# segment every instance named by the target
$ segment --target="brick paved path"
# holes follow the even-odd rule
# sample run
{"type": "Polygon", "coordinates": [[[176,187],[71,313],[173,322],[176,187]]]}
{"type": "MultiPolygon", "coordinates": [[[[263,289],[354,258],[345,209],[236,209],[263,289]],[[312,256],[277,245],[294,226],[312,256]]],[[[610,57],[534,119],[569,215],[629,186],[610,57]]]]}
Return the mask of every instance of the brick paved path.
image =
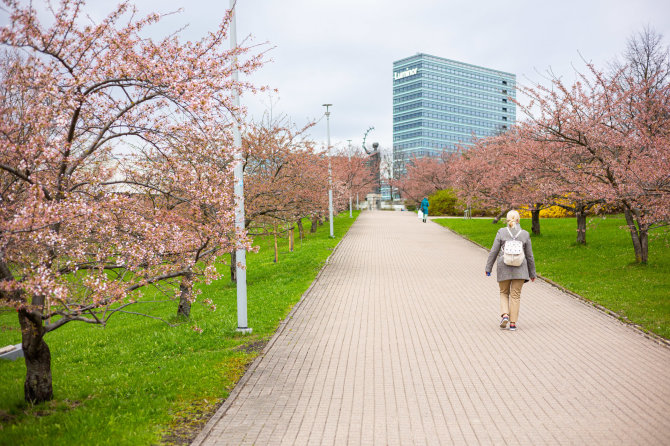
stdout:
{"type": "Polygon", "coordinates": [[[339,246],[313,286],[194,444],[367,444],[371,445],[448,444],[670,444],[670,349],[642,336],[639,332],[538,280],[524,286],[517,332],[499,330],[497,283],[493,277],[486,278],[483,273],[487,252],[430,222],[423,225],[413,214],[402,212],[363,212],[339,246]]]}

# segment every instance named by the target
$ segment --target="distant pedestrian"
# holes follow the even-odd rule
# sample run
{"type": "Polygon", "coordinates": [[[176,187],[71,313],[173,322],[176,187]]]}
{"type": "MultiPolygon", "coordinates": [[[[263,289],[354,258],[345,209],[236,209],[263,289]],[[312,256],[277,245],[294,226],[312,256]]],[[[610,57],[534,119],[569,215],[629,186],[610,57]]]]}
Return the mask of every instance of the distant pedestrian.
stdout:
{"type": "Polygon", "coordinates": [[[422,212],[423,216],[423,222],[425,223],[427,220],[429,204],[429,200],[425,197],[424,197],[420,205],[420,208],[422,212]]]}
{"type": "Polygon", "coordinates": [[[501,328],[506,328],[509,322],[509,330],[516,330],[516,324],[518,319],[522,286],[529,280],[534,281],[536,277],[535,265],[530,236],[528,232],[522,229],[520,225],[520,216],[517,211],[512,210],[507,213],[507,226],[498,230],[485,269],[486,275],[490,276],[494,262],[497,260],[497,280],[499,284],[500,294],[501,328]],[[519,262],[519,266],[511,266],[519,262]],[[517,245],[519,249],[515,250],[517,245]]]}

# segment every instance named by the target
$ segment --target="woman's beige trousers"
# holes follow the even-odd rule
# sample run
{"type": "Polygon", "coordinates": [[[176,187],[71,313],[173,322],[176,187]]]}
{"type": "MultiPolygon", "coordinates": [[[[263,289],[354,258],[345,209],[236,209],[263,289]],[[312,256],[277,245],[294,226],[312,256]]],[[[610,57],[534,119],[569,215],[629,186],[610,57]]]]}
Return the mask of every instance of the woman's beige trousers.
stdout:
{"type": "Polygon", "coordinates": [[[517,323],[520,305],[520,298],[522,286],[526,282],[522,279],[513,279],[511,280],[506,280],[499,282],[500,292],[500,308],[501,314],[508,314],[511,323],[517,323]]]}

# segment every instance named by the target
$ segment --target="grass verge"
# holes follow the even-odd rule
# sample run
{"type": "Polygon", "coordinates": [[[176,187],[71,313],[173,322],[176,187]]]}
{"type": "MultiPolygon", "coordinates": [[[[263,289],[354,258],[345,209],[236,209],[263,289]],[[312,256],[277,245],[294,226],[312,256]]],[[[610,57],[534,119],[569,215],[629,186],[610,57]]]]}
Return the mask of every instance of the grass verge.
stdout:
{"type": "MultiPolygon", "coordinates": [[[[224,274],[222,279],[204,288],[202,297],[210,297],[219,308],[212,312],[204,305],[194,303],[190,320],[176,320],[177,302],[169,304],[147,304],[143,311],[178,324],[172,328],[159,321],[121,313],[105,328],[72,322],[49,334],[46,339],[51,351],[55,400],[31,407],[23,402],[24,360],[0,362],[0,445],[10,445],[47,443],[53,445],[92,444],[99,445],[187,444],[229,394],[235,384],[309,286],[338,242],[353,223],[346,212],[334,218],[335,238],[330,239],[328,224],[321,225],[315,234],[309,234],[310,223],[306,221],[305,238],[301,243],[296,230],[295,251],[289,254],[287,240],[280,239],[280,263],[274,264],[273,240],[258,238],[259,252],[247,256],[248,318],[253,334],[244,336],[235,331],[237,326],[235,285],[229,280],[228,265],[219,265],[224,274]]],[[[21,343],[20,330],[15,312],[0,312],[0,346],[21,343]]]]}
{"type": "MultiPolygon", "coordinates": [[[[604,219],[599,217],[590,220],[586,232],[587,245],[577,245],[576,240],[576,218],[541,219],[541,236],[531,235],[538,274],[589,300],[605,307],[647,330],[670,340],[670,231],[652,233],[649,245],[649,261],[647,265],[636,264],[630,235],[624,227],[624,218],[609,217],[604,219]]],[[[433,220],[437,223],[465,236],[471,240],[490,249],[497,230],[503,224],[492,225],[492,219],[475,219],[469,220],[446,218],[433,220]]],[[[530,220],[522,220],[522,227],[530,229],[530,220]]]]}

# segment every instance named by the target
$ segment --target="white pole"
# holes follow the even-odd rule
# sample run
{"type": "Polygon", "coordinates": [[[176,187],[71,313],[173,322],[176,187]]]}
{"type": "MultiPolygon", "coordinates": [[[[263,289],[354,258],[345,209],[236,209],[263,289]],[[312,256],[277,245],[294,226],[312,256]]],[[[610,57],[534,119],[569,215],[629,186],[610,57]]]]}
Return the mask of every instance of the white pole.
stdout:
{"type": "Polygon", "coordinates": [[[330,145],[331,147],[330,138],[329,117],[330,115],[329,108],[333,104],[322,104],[327,108],[325,113],[327,120],[327,149],[328,163],[329,185],[329,215],[330,237],[334,239],[333,213],[333,206],[332,183],[332,170],[330,154],[330,145]]]}
{"type": "MultiPolygon", "coordinates": [[[[349,139],[348,142],[348,159],[350,167],[351,167],[350,161],[351,159],[351,139],[349,139]]],[[[352,211],[352,199],[351,190],[350,193],[349,202],[350,218],[353,218],[352,211]]],[[[353,182],[353,177],[352,179],[352,184],[353,182]]]]}
{"type": "MultiPolygon", "coordinates": [[[[236,84],[233,88],[233,103],[236,111],[234,112],[235,124],[233,128],[234,137],[235,157],[236,164],[234,170],[235,218],[235,227],[238,233],[242,233],[245,229],[244,198],[243,169],[243,163],[239,116],[236,114],[240,107],[239,93],[236,84]]],[[[237,309],[238,324],[237,331],[244,333],[251,333],[252,329],[248,327],[247,314],[247,294],[246,271],[246,249],[237,247],[236,251],[237,309]]],[[[236,0],[230,0],[231,17],[230,34],[230,46],[232,50],[237,49],[236,28],[236,17],[235,8],[236,0]]],[[[232,77],[235,84],[238,82],[237,57],[233,56],[233,67],[232,77]]]]}

